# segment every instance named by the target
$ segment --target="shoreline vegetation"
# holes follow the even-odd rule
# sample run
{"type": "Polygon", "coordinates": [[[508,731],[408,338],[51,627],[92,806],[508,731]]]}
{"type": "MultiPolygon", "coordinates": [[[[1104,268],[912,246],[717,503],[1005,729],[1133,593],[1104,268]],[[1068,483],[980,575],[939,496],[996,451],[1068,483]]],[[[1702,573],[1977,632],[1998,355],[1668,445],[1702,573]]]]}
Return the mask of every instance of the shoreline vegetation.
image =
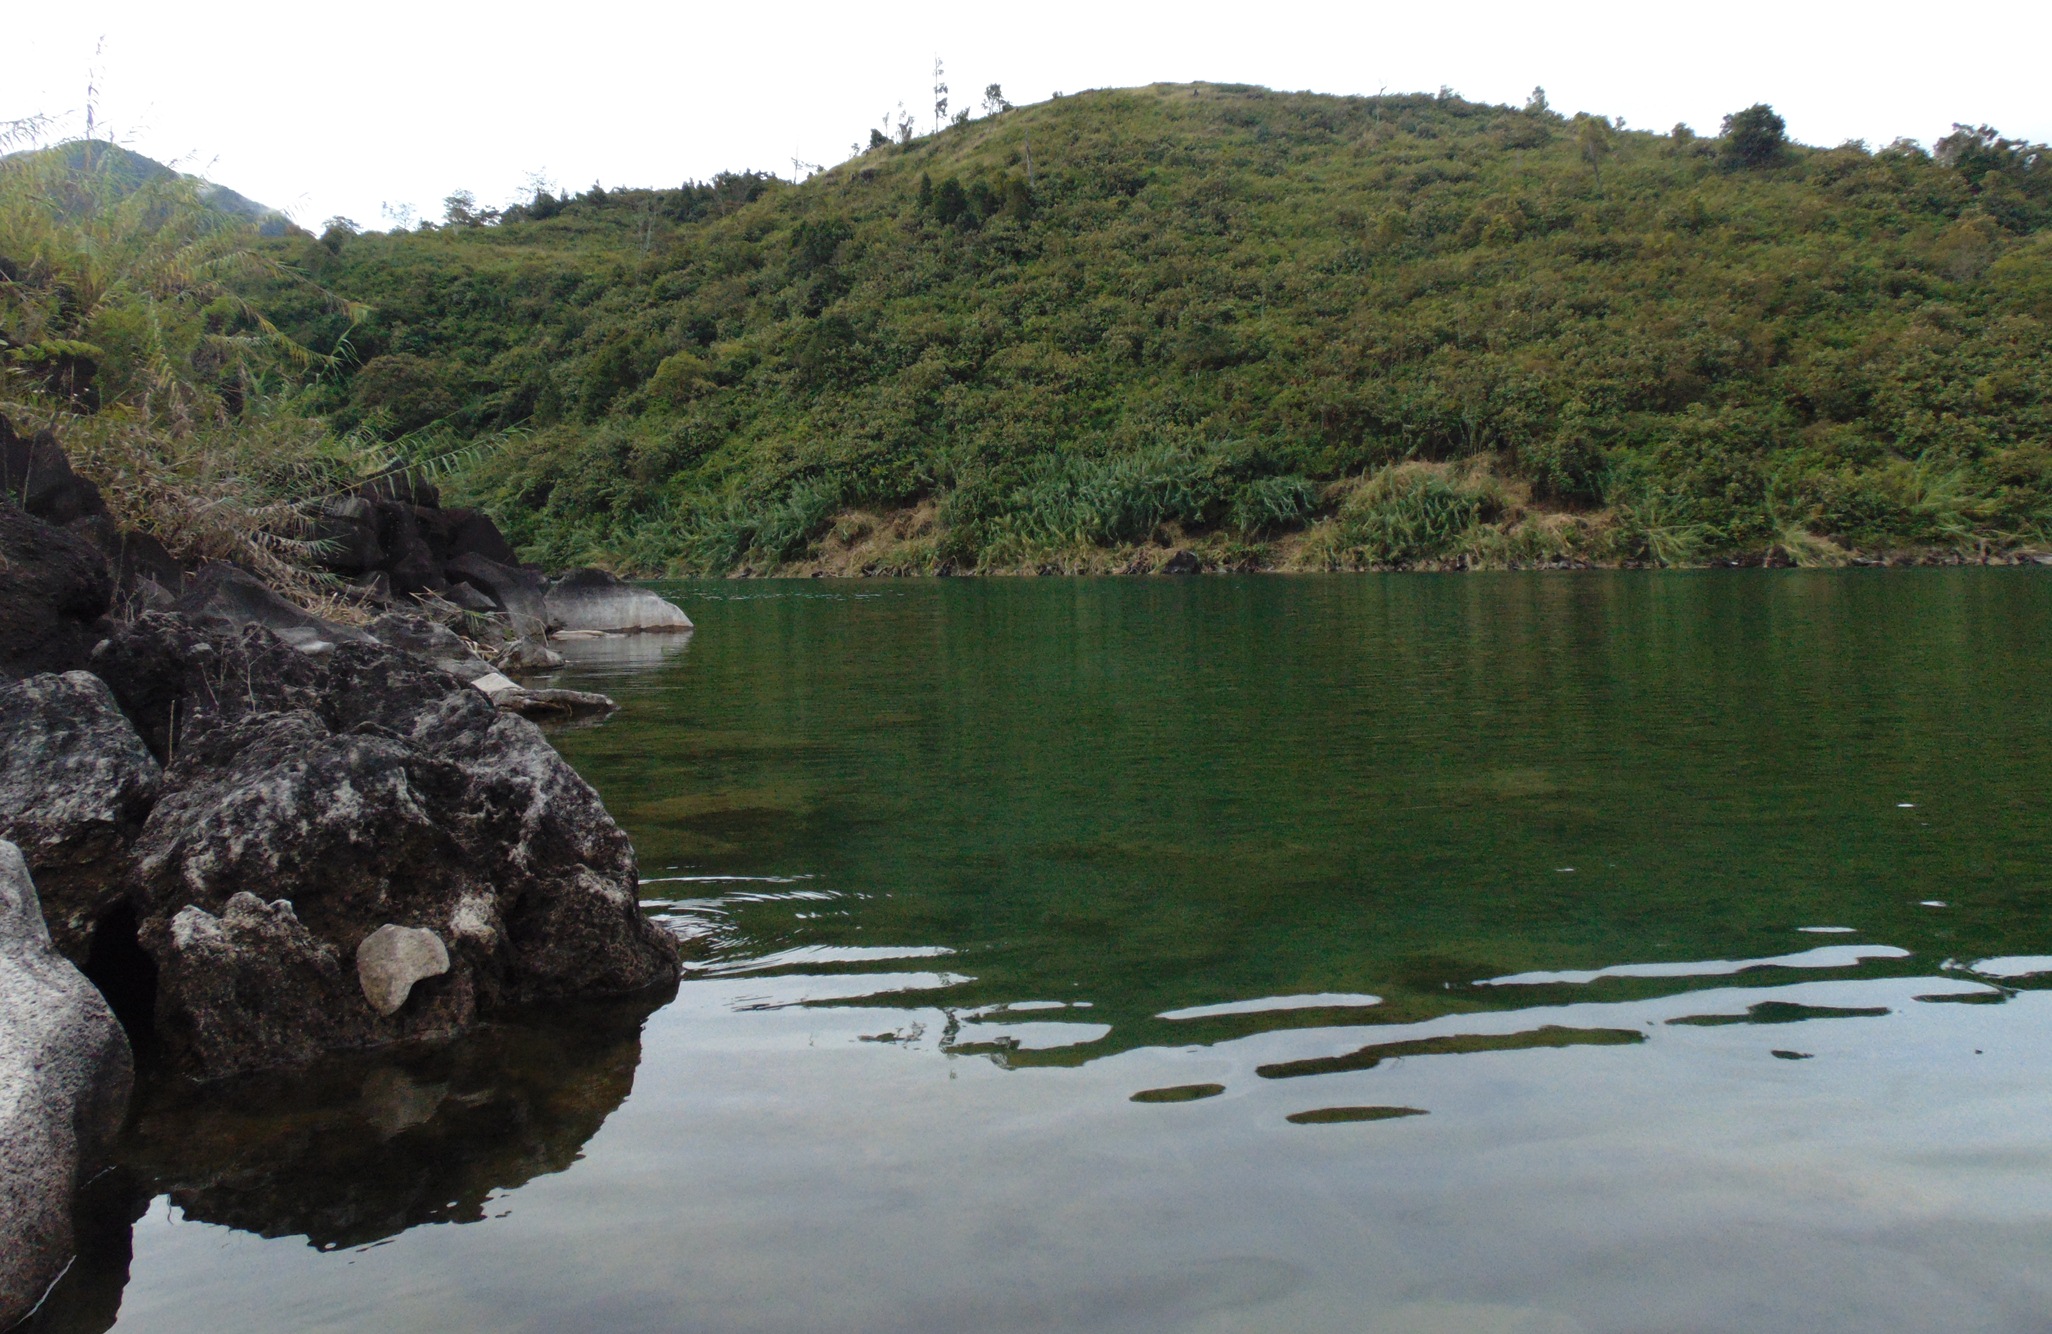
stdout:
{"type": "Polygon", "coordinates": [[[848,161],[795,182],[747,171],[667,189],[536,190],[502,210],[455,191],[442,220],[379,233],[333,218],[315,236],[109,143],[65,143],[0,159],[0,411],[55,435],[127,528],[159,538],[182,559],[236,559],[329,617],[350,617],[348,577],[323,545],[319,505],[401,462],[497,520],[523,561],[640,576],[1427,569],[2008,562],[2052,551],[2052,154],[1985,126],[1956,125],[1933,144],[1803,146],[1765,104],[1732,113],[1715,135],[1637,130],[1598,116],[1468,102],[1451,92],[1346,98],[1202,83],[1097,91],[1014,109],[998,90],[933,134],[885,125],[848,161]]]}

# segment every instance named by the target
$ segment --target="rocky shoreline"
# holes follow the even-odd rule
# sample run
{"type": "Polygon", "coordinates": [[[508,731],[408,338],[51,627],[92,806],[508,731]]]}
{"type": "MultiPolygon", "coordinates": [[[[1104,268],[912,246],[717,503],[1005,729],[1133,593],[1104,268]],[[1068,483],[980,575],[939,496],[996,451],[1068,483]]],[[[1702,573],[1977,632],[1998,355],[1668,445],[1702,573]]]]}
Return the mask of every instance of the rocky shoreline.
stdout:
{"type": "Polygon", "coordinates": [[[27,1312],[70,1261],[72,1193],[120,1129],[136,1067],[188,1082],[302,1064],[328,1053],[449,1039],[510,1008],[540,1000],[627,995],[675,984],[677,944],[640,913],[633,847],[599,800],[529,719],[611,709],[604,697],[521,686],[515,675],[559,665],[547,637],[690,628],[675,606],[594,570],[554,579],[520,564],[486,515],[441,508],[431,491],[397,473],[322,507],[323,548],[365,612],[362,626],[316,618],[234,565],[182,566],[148,537],[120,532],[47,435],[27,441],[0,427],[0,917],[0,1328],[27,1312]]]}

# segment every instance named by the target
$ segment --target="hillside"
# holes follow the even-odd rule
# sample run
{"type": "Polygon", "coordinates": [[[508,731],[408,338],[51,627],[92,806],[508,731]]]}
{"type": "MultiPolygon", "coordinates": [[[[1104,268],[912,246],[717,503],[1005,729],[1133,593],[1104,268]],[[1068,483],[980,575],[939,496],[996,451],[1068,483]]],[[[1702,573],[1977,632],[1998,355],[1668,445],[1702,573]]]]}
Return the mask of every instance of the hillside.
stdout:
{"type": "Polygon", "coordinates": [[[176,169],[117,143],[100,140],[72,140],[56,146],[28,149],[0,156],[0,161],[24,165],[46,158],[48,165],[72,174],[97,173],[114,190],[130,193],[145,185],[179,181],[190,183],[197,198],[208,206],[253,223],[263,236],[283,236],[293,229],[285,214],[228,188],[176,169]]]}
{"type": "MultiPolygon", "coordinates": [[[[1091,93],[1012,110],[868,153],[797,185],[749,175],[668,191],[596,191],[411,233],[302,237],[300,263],[329,291],[374,307],[312,403],[339,426],[476,437],[460,486],[491,506],[532,556],[554,564],[596,559],[639,571],[804,568],[1145,568],[1184,544],[1218,565],[1312,567],[1571,561],[1675,563],[2007,552],[2047,542],[2051,512],[2052,157],[1988,133],[1953,134],[1934,157],[1911,145],[1818,149],[1780,142],[1774,118],[1751,113],[1728,139],[1622,130],[1599,120],[1420,96],[1347,99],[1198,84],[1091,93]]],[[[306,344],[334,347],[345,318],[303,297],[272,312],[306,344]]]]}

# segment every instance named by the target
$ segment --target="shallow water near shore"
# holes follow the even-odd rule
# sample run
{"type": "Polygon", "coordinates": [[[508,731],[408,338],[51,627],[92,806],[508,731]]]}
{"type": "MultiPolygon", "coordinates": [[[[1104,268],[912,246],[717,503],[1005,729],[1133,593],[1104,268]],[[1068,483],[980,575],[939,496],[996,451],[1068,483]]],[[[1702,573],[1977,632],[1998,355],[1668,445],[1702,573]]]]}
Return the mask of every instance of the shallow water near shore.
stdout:
{"type": "Polygon", "coordinates": [[[97,1241],[34,1326],[46,1330],[899,1330],[1486,1331],[2039,1329],[2052,1302],[2052,718],[2052,581],[2032,569],[880,582],[776,581],[663,585],[699,625],[695,636],[579,644],[557,683],[612,693],[622,712],[554,738],[636,839],[650,913],[694,942],[695,959],[674,1000],[530,1015],[447,1049],[357,1058],[294,1076],[146,1098],[120,1167],[95,1187],[97,1241]]]}

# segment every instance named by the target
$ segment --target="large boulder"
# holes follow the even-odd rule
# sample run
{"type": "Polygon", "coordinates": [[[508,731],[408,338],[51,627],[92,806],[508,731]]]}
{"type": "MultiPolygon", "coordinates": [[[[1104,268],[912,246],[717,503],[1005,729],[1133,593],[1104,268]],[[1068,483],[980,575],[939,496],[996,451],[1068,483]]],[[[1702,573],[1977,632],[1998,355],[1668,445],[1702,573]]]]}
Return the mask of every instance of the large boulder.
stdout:
{"type": "Polygon", "coordinates": [[[331,498],[324,502],[316,523],[315,549],[318,559],[331,571],[350,576],[361,576],[383,569],[387,556],[381,538],[377,503],[361,496],[350,495],[331,498]]]}
{"type": "Polygon", "coordinates": [[[58,675],[44,674],[0,686],[0,836],[19,846],[39,887],[47,921],[59,952],[84,967],[95,928],[120,901],[120,887],[129,869],[128,848],[141,829],[161,785],[159,766],[103,681],[82,670],[58,675]]]}
{"type": "Polygon", "coordinates": [[[422,538],[436,558],[445,564],[467,554],[473,554],[505,566],[518,566],[518,557],[495,523],[481,511],[469,508],[438,509],[420,509],[415,512],[422,538]]]}
{"type": "Polygon", "coordinates": [[[186,593],[178,599],[174,609],[190,618],[236,630],[248,625],[262,626],[291,646],[307,653],[321,653],[341,642],[362,642],[369,637],[362,631],[316,617],[282,597],[246,571],[225,562],[202,566],[186,593]]]}
{"type": "Polygon", "coordinates": [[[0,492],[29,514],[59,527],[81,518],[106,513],[106,505],[96,485],[76,474],[53,434],[46,429],[26,438],[19,436],[8,419],[0,416],[0,492]]]}
{"type": "Polygon", "coordinates": [[[464,553],[448,563],[445,569],[448,579],[465,582],[488,598],[511,622],[516,636],[542,638],[551,626],[547,603],[548,581],[539,572],[522,567],[504,564],[474,553],[464,553]]]}
{"type": "Polygon", "coordinates": [[[548,588],[545,599],[547,618],[562,630],[614,632],[693,629],[692,623],[682,610],[653,592],[624,583],[604,570],[582,569],[567,573],[548,588]]]}
{"type": "Polygon", "coordinates": [[[70,1262],[73,1251],[73,1195],[83,1176],[107,1150],[125,1115],[134,1073],[128,1041],[103,997],[52,945],[25,860],[13,845],[0,840],[0,1326],[10,1326],[33,1307],[70,1262]]]}
{"type": "Polygon", "coordinates": [[[115,589],[112,611],[116,616],[131,616],[145,610],[169,610],[186,585],[188,573],[184,565],[155,537],[145,533],[121,529],[109,514],[96,514],[77,519],[66,525],[68,531],[94,545],[104,557],[113,576],[115,589]]]}
{"type": "MultiPolygon", "coordinates": [[[[640,913],[633,850],[598,798],[528,721],[501,712],[480,692],[413,656],[376,644],[343,644],[318,659],[264,647],[252,631],[184,648],[211,665],[158,672],[192,684],[166,711],[180,714],[163,791],[135,846],[132,885],[142,948],[157,968],[156,1024],[172,1065],[203,1078],[303,1060],[309,1053],[462,1031],[481,1010],[555,996],[625,994],[675,980],[676,948],[640,913]],[[361,970],[364,941],[388,926],[431,933],[447,947],[447,972],[416,978],[394,1012],[381,1014],[361,970]],[[238,694],[208,693],[214,672],[248,672],[238,694]],[[289,896],[289,903],[236,898],[255,886],[289,896]],[[273,1006],[308,1010],[303,1022],[273,1022],[273,1006]],[[272,665],[288,669],[278,681],[261,679],[272,665]]],[[[169,638],[163,626],[143,626],[150,652],[162,653],[169,638]]],[[[120,636],[105,656],[128,654],[120,636]]]]}
{"type": "Polygon", "coordinates": [[[159,763],[169,763],[188,736],[256,713],[315,708],[327,681],[317,657],[298,652],[260,625],[229,632],[224,622],[204,623],[173,613],[145,613],[95,647],[88,664],[91,671],[105,681],[159,763]]]}
{"type": "Polygon", "coordinates": [[[42,672],[62,672],[83,665],[90,650],[109,628],[104,619],[113,594],[113,581],[105,559],[91,543],[0,500],[0,679],[13,679],[42,672]]]}

